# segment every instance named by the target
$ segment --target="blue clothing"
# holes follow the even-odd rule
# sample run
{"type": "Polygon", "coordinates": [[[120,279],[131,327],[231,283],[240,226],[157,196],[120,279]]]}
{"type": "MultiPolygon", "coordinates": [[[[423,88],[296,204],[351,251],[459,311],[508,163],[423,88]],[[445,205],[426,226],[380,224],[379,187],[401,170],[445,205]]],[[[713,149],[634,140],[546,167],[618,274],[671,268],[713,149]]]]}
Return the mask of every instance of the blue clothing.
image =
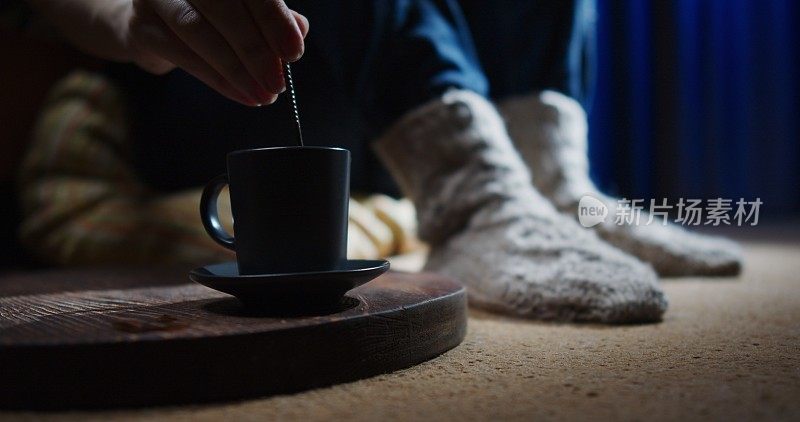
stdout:
{"type": "MultiPolygon", "coordinates": [[[[368,143],[406,112],[452,88],[468,89],[486,96],[501,97],[549,88],[560,90],[576,98],[585,98],[589,83],[587,63],[591,56],[591,3],[586,0],[511,1],[443,0],[368,0],[340,2],[310,0],[289,2],[289,6],[308,17],[311,24],[304,57],[292,66],[305,140],[308,145],[333,145],[349,149],[353,155],[351,191],[397,193],[393,182],[369,149],[368,143]]],[[[284,97],[270,107],[250,108],[231,102],[180,70],[158,78],[128,66],[115,66],[108,70],[128,94],[132,115],[136,168],[149,185],[164,192],[198,186],[225,170],[225,153],[239,149],[293,144],[295,137],[289,106],[284,97]]]]}
{"type": "Polygon", "coordinates": [[[483,0],[458,0],[476,47],[480,63],[489,82],[489,95],[494,99],[549,89],[558,91],[578,100],[586,107],[590,104],[595,68],[595,36],[596,6],[594,0],[494,0],[490,2],[483,0]]]}

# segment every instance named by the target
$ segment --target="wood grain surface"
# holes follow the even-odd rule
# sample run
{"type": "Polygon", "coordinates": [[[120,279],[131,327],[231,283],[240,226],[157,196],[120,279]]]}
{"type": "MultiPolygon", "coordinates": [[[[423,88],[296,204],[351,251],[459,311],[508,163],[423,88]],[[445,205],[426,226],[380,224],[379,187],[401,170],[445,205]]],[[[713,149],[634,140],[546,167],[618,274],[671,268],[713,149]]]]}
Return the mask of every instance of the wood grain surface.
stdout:
{"type": "Polygon", "coordinates": [[[196,284],[187,284],[186,271],[98,269],[46,272],[0,276],[0,406],[7,408],[65,409],[194,403],[239,399],[290,392],[350,381],[411,366],[442,353],[460,343],[466,331],[466,296],[460,284],[438,275],[390,272],[348,293],[340,309],[328,315],[294,316],[246,314],[236,299],[196,284]]]}

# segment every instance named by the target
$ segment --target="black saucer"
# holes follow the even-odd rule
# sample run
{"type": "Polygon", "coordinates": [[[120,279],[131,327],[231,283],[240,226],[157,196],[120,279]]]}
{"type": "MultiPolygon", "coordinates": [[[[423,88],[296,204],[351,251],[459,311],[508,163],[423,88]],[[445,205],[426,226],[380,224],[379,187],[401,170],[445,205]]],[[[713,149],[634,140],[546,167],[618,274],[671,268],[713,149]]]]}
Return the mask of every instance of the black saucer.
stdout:
{"type": "Polygon", "coordinates": [[[347,260],[340,263],[337,268],[327,271],[322,271],[253,275],[240,275],[236,262],[220,263],[194,269],[188,274],[191,280],[216,290],[235,296],[250,310],[304,310],[336,307],[341,303],[346,292],[370,281],[387,271],[390,265],[386,260],[347,260]]]}

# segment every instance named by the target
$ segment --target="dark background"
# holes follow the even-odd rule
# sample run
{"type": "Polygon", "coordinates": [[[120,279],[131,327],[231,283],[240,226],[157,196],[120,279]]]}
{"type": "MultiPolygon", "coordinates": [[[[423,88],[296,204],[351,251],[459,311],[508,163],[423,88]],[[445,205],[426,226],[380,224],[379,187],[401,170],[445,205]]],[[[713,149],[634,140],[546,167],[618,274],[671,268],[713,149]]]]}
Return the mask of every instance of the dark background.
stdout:
{"type": "Polygon", "coordinates": [[[598,70],[595,97],[590,111],[591,157],[595,180],[605,189],[630,198],[731,198],[762,199],[761,216],[790,217],[800,214],[800,126],[800,77],[798,65],[800,2],[792,0],[716,0],[622,1],[598,0],[598,70]]]}

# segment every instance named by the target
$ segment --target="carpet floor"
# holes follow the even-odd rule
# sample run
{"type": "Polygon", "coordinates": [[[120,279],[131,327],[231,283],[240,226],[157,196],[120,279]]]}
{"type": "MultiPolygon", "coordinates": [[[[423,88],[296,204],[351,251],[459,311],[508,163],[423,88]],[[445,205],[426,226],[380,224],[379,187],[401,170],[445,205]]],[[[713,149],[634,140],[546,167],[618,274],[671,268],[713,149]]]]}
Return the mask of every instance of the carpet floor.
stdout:
{"type": "Polygon", "coordinates": [[[800,416],[800,246],[798,225],[759,230],[741,230],[747,257],[745,272],[738,278],[700,279],[668,279],[663,281],[671,306],[662,324],[614,327],[540,323],[472,311],[467,336],[463,344],[437,358],[410,369],[347,384],[295,394],[227,404],[105,412],[39,413],[0,413],[0,418],[92,420],[151,418],[161,420],[366,420],[533,420],[537,419],[694,420],[798,420],[800,416]]]}

